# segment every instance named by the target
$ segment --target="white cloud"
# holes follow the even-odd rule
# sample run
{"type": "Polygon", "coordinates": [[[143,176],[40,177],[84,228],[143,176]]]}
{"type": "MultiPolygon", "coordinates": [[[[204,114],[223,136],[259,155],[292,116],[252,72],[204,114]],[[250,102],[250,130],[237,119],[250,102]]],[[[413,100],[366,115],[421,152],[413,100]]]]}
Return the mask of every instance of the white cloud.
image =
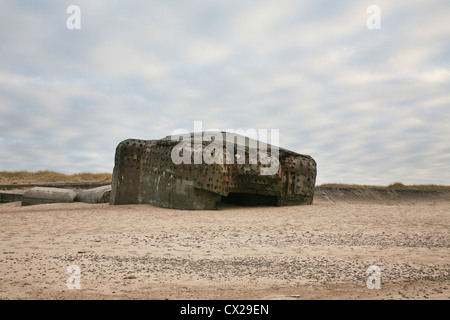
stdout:
{"type": "Polygon", "coordinates": [[[214,63],[222,61],[226,59],[230,56],[232,52],[229,47],[223,44],[219,43],[215,43],[211,41],[207,40],[195,40],[187,47],[188,56],[192,63],[199,64],[203,64],[214,63]]]}
{"type": "Polygon", "coordinates": [[[91,171],[112,171],[115,146],[125,138],[158,139],[178,128],[193,130],[193,120],[202,120],[205,128],[280,128],[280,146],[311,155],[317,160],[319,168],[318,183],[333,182],[388,184],[398,180],[407,183],[448,183],[450,176],[448,139],[450,122],[448,86],[450,75],[447,41],[449,35],[448,2],[411,1],[407,4],[382,0],[377,3],[381,7],[382,30],[367,30],[366,23],[368,1],[281,1],[211,2],[199,0],[191,2],[136,1],[128,4],[118,1],[79,1],[82,17],[82,28],[79,32],[66,30],[66,4],[43,1],[35,8],[14,1],[4,5],[0,14],[0,28],[8,31],[1,34],[2,50],[0,54],[0,170],[28,170],[51,169],[66,172],[91,171]]]}
{"type": "Polygon", "coordinates": [[[450,79],[450,71],[447,69],[441,68],[425,72],[420,75],[419,79],[426,82],[435,83],[441,83],[448,82],[450,79]]]}

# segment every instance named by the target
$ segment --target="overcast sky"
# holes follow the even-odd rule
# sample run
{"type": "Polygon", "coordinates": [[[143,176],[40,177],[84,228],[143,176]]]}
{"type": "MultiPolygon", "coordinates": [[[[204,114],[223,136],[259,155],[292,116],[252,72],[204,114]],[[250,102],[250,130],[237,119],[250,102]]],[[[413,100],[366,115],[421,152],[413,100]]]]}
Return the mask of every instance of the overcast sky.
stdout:
{"type": "Polygon", "coordinates": [[[398,181],[408,184],[450,184],[450,1],[360,1],[279,1],[249,0],[155,1],[42,1],[0,0],[0,170],[53,170],[65,173],[88,172],[112,172],[116,145],[126,138],[159,139],[182,127],[193,132],[194,120],[203,121],[203,129],[279,129],[281,147],[312,156],[318,163],[317,184],[331,182],[386,185],[398,181]],[[68,29],[66,22],[70,15],[65,11],[71,3],[80,6],[81,29],[68,29]],[[380,29],[368,29],[366,21],[372,17],[366,10],[371,5],[378,5],[381,14],[380,29]]]}

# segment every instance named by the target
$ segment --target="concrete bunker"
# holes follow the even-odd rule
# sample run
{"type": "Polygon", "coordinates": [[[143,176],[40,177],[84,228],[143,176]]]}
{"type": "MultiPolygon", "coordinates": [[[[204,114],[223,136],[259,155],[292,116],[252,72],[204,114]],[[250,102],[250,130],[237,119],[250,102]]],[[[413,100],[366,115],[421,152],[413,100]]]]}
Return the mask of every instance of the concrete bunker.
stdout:
{"type": "Polygon", "coordinates": [[[216,209],[219,202],[247,205],[272,205],[279,206],[312,204],[316,175],[316,163],[312,157],[300,154],[259,141],[234,134],[230,138],[226,132],[216,132],[216,138],[203,140],[203,133],[191,133],[180,139],[169,136],[159,140],[144,140],[130,139],[120,142],[116,149],[110,205],[129,204],[150,204],[160,207],[194,210],[216,209]]]}

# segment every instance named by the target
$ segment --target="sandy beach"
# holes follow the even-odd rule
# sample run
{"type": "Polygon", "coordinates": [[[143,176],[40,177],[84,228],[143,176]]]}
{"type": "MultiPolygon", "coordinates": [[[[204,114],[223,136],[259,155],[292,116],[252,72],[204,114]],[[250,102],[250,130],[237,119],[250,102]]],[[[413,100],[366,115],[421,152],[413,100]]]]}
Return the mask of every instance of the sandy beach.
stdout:
{"type": "Polygon", "coordinates": [[[209,211],[170,210],[146,205],[111,206],[107,204],[72,203],[68,204],[49,204],[21,207],[19,202],[0,204],[0,299],[446,299],[450,299],[450,201],[446,199],[413,199],[396,201],[344,199],[340,200],[332,199],[323,193],[316,196],[313,205],[285,207],[246,207],[222,205],[219,210],[209,211]],[[366,282],[371,275],[366,272],[371,265],[379,267],[380,289],[369,289],[366,282]],[[80,272],[80,289],[70,289],[66,281],[75,274],[66,272],[69,266],[76,266],[80,272]]]}

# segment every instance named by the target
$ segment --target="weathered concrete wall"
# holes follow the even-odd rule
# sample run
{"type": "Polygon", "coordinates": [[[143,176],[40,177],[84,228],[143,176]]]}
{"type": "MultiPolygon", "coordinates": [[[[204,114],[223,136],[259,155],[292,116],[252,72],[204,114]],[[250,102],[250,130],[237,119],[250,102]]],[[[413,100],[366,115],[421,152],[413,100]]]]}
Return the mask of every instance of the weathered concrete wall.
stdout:
{"type": "Polygon", "coordinates": [[[110,201],[110,194],[112,189],[110,185],[105,185],[107,186],[103,186],[86,190],[81,191],[76,194],[75,201],[95,204],[96,203],[109,203],[110,201]]]}
{"type": "Polygon", "coordinates": [[[16,184],[0,185],[0,190],[27,190],[34,187],[49,187],[53,188],[74,189],[89,189],[106,185],[110,185],[110,182],[84,182],[68,183],[62,182],[64,183],[47,183],[25,184],[16,184]]]}
{"type": "Polygon", "coordinates": [[[6,203],[20,201],[22,200],[23,193],[0,193],[0,203],[6,203]]]}
{"type": "MultiPolygon", "coordinates": [[[[299,154],[285,149],[279,148],[279,167],[275,174],[269,175],[261,175],[261,169],[266,166],[260,163],[254,164],[249,164],[249,157],[252,153],[249,147],[245,147],[245,164],[207,164],[203,162],[199,164],[174,164],[171,158],[172,149],[179,143],[172,141],[170,136],[160,140],[141,140],[131,139],[123,141],[116,147],[115,163],[110,204],[150,204],[161,207],[185,209],[215,209],[217,201],[232,194],[243,194],[269,196],[274,197],[276,205],[312,204],[316,174],[316,163],[312,157],[299,154]]],[[[203,150],[209,143],[202,141],[201,146],[203,150]]],[[[224,144],[223,154],[227,152],[224,144]]],[[[253,201],[257,201],[258,197],[253,197],[253,201]]]]}
{"type": "Polygon", "coordinates": [[[72,190],[68,189],[53,188],[41,187],[36,187],[31,189],[24,192],[22,199],[22,206],[34,205],[38,204],[57,203],[67,203],[74,202],[76,192],[72,190]]]}

